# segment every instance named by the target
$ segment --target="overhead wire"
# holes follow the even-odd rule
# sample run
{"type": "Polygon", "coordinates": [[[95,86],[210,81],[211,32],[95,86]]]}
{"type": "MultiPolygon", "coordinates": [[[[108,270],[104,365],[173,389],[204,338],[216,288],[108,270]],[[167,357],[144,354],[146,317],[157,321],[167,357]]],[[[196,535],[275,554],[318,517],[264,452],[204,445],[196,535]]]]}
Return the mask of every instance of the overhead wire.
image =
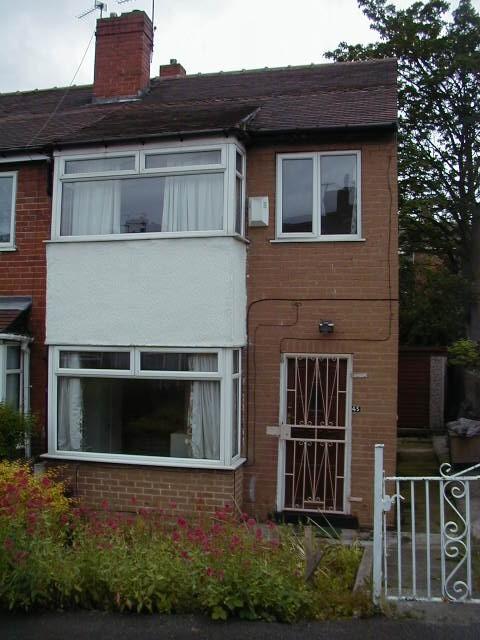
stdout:
{"type": "Polygon", "coordinates": [[[62,95],[59,100],[55,108],[49,115],[45,122],[33,136],[27,145],[27,148],[32,146],[34,142],[41,134],[49,124],[60,108],[69,93],[82,66],[87,54],[91,44],[95,35],[95,29],[91,36],[83,54],[79,64],[76,69],[71,81],[62,95]]]}

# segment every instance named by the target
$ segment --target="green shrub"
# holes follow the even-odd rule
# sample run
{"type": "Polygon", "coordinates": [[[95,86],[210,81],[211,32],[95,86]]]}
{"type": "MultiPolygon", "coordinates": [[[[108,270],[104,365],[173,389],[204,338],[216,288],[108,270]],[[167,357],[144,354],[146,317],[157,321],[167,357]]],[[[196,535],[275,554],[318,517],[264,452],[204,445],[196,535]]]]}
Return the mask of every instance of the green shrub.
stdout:
{"type": "Polygon", "coordinates": [[[0,459],[14,460],[22,456],[25,445],[26,439],[30,437],[36,426],[36,422],[33,416],[29,414],[23,414],[4,403],[0,403],[0,459]]]}
{"type": "Polygon", "coordinates": [[[461,339],[452,344],[448,349],[448,357],[450,364],[462,366],[470,370],[478,372],[480,369],[480,352],[479,345],[474,341],[467,339],[461,339]]]}
{"type": "Polygon", "coordinates": [[[142,510],[137,514],[119,516],[110,512],[106,503],[98,513],[75,505],[63,496],[63,487],[49,476],[33,477],[27,467],[12,463],[0,463],[0,609],[64,608],[79,607],[118,611],[173,613],[206,613],[216,620],[236,616],[253,620],[258,619],[290,622],[303,618],[322,618],[343,615],[360,610],[349,597],[360,555],[357,547],[349,551],[339,545],[328,547],[313,581],[306,583],[304,577],[304,552],[288,527],[278,527],[271,523],[262,527],[246,515],[239,519],[228,504],[212,517],[204,517],[190,523],[180,516],[174,522],[163,517],[159,510],[142,510]]]}

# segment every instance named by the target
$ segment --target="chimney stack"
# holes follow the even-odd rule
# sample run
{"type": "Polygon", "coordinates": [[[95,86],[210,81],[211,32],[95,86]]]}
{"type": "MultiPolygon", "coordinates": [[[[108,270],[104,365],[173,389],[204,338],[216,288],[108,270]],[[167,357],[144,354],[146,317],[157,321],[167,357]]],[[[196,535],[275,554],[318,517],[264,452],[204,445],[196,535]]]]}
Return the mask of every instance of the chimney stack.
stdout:
{"type": "Polygon", "coordinates": [[[141,95],[148,89],[150,81],[150,66],[153,47],[153,24],[145,12],[136,10],[119,16],[113,14],[107,18],[97,19],[94,80],[93,95],[94,101],[113,101],[127,98],[135,98],[141,95]]]}
{"type": "Polygon", "coordinates": [[[160,67],[159,74],[161,78],[167,77],[171,78],[182,77],[186,75],[186,71],[184,67],[179,63],[178,63],[176,59],[170,59],[170,64],[166,65],[161,65],[160,67]]]}

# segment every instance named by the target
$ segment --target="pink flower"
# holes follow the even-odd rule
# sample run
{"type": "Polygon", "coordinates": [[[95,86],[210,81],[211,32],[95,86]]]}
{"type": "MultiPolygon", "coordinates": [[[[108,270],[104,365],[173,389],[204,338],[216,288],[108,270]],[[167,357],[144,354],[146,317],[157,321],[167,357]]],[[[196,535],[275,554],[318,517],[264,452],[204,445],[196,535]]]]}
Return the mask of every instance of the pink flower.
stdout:
{"type": "Polygon", "coordinates": [[[176,509],[177,507],[177,503],[174,501],[172,501],[170,502],[170,506],[172,509],[176,509]]]}
{"type": "Polygon", "coordinates": [[[237,535],[233,535],[230,544],[231,548],[234,548],[240,545],[241,544],[241,540],[237,535]]]}
{"type": "Polygon", "coordinates": [[[172,538],[174,542],[178,542],[180,539],[180,533],[179,535],[178,531],[173,531],[172,536],[172,538]]]}
{"type": "Polygon", "coordinates": [[[43,476],[41,480],[42,487],[49,488],[51,487],[53,483],[52,482],[48,476],[43,476]]]}
{"type": "Polygon", "coordinates": [[[186,528],[187,526],[187,522],[183,517],[182,519],[181,517],[177,519],[177,525],[181,528],[186,528]]]}
{"type": "Polygon", "coordinates": [[[180,555],[183,559],[188,560],[190,559],[188,552],[184,551],[181,551],[180,555]]]}
{"type": "Polygon", "coordinates": [[[104,510],[108,510],[109,508],[109,504],[107,500],[103,500],[101,504],[101,508],[104,510]]]}
{"type": "Polygon", "coordinates": [[[249,517],[247,513],[242,513],[241,518],[241,520],[245,522],[246,521],[250,518],[249,517]]]}
{"type": "Polygon", "coordinates": [[[257,540],[261,540],[263,538],[263,534],[261,529],[259,528],[257,528],[255,532],[256,538],[257,540]]]}
{"type": "Polygon", "coordinates": [[[4,541],[4,548],[8,551],[12,551],[15,545],[14,546],[14,542],[11,538],[7,537],[4,541]]]}
{"type": "Polygon", "coordinates": [[[207,567],[206,570],[206,574],[211,577],[212,576],[214,575],[214,571],[211,567],[207,567]]]}
{"type": "Polygon", "coordinates": [[[250,528],[255,526],[256,524],[256,520],[252,518],[248,518],[247,522],[247,526],[250,527],[250,528]]]}

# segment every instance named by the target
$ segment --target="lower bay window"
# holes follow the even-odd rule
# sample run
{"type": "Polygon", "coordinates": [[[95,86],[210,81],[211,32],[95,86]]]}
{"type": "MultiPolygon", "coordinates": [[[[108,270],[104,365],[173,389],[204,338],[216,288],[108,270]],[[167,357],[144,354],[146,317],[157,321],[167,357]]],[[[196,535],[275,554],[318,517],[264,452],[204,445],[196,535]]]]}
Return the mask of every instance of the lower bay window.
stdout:
{"type": "Polygon", "coordinates": [[[240,459],[240,388],[241,378],[239,349],[217,349],[89,348],[54,347],[51,351],[52,372],[50,398],[51,427],[50,434],[50,454],[70,458],[185,466],[230,466],[240,459]]]}
{"type": "Polygon", "coordinates": [[[29,411],[28,385],[28,370],[29,352],[28,348],[29,338],[22,339],[17,340],[0,340],[0,403],[4,403],[18,411],[29,411]]]}

